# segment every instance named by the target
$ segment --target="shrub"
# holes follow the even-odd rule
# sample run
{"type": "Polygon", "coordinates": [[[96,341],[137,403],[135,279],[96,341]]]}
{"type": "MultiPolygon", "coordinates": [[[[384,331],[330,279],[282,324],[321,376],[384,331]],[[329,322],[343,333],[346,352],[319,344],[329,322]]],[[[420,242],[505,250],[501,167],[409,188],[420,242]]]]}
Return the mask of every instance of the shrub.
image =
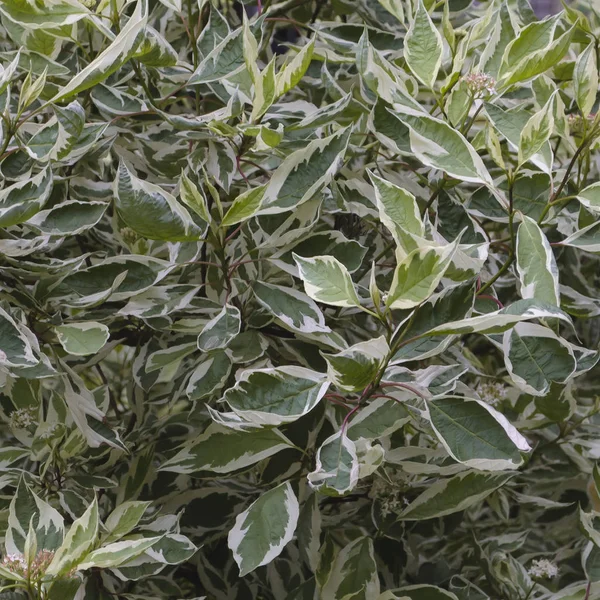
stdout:
{"type": "Polygon", "coordinates": [[[2,0],[0,255],[1,504],[4,536],[1,598],[37,600],[179,599],[380,600],[580,599],[600,597],[600,535],[593,508],[600,508],[598,354],[600,207],[597,115],[599,14],[585,2],[539,22],[526,1],[473,3],[469,0],[315,0],[239,4],[186,0],[2,0]]]}

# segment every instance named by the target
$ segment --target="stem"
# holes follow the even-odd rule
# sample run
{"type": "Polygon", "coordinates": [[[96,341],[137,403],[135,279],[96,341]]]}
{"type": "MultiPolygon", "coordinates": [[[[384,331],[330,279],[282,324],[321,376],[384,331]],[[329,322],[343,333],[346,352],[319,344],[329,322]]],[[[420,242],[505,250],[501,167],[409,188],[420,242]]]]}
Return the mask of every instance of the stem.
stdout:
{"type": "Polygon", "coordinates": [[[533,585],[532,585],[524,599],[524,600],[528,600],[530,597],[534,589],[536,584],[534,582],[533,585]]]}
{"type": "Polygon", "coordinates": [[[545,217],[549,211],[551,207],[555,206],[563,202],[568,201],[567,203],[576,198],[576,195],[567,196],[551,201],[549,201],[544,208],[538,220],[538,225],[541,225],[545,217]]]}
{"type": "Polygon", "coordinates": [[[569,164],[567,167],[565,174],[559,186],[550,199],[550,202],[553,202],[559,196],[566,184],[569,178],[571,172],[578,158],[581,153],[587,146],[589,142],[589,139],[584,139],[579,147],[578,147],[569,164]]]}
{"type": "Polygon", "coordinates": [[[514,260],[514,253],[511,251],[507,260],[502,266],[498,272],[485,284],[481,288],[478,293],[479,295],[491,287],[509,268],[514,260]]]}
{"type": "Polygon", "coordinates": [[[586,592],[584,599],[585,600],[589,600],[591,592],[591,581],[588,581],[586,592]]]}
{"type": "Polygon", "coordinates": [[[134,70],[147,96],[147,98],[150,103],[156,110],[160,110],[156,105],[151,92],[148,86],[147,82],[143,76],[138,61],[132,60],[131,62],[134,70]]]}
{"type": "Polygon", "coordinates": [[[405,389],[411,392],[422,399],[426,399],[426,396],[421,392],[412,386],[401,382],[395,382],[385,381],[380,383],[380,387],[384,388],[385,387],[397,387],[405,389]]]}

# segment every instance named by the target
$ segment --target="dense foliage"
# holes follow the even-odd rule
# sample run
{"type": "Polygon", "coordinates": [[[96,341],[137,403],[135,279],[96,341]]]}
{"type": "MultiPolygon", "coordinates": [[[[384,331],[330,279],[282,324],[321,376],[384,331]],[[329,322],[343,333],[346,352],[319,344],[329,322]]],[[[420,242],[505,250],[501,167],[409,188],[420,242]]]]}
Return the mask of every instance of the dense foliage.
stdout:
{"type": "Polygon", "coordinates": [[[0,382],[0,512],[4,542],[0,571],[3,600],[217,599],[312,600],[600,599],[600,532],[594,509],[600,510],[600,396],[596,390],[599,362],[600,114],[596,112],[600,16],[587,0],[539,22],[525,0],[313,0],[239,3],[180,0],[1,0],[0,5],[0,382]]]}

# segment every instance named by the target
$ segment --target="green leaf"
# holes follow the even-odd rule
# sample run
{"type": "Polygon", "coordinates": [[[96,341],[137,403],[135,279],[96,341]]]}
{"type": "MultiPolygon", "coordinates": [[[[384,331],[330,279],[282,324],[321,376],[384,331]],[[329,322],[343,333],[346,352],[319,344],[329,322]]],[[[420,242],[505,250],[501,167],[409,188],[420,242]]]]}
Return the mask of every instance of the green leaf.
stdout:
{"type": "Polygon", "coordinates": [[[380,219],[390,232],[399,249],[403,250],[405,255],[416,249],[418,245],[413,236],[424,237],[424,226],[419,213],[419,209],[415,197],[409,192],[369,172],[370,178],[375,190],[375,195],[380,219]]]}
{"type": "Polygon", "coordinates": [[[53,508],[32,491],[22,477],[18,484],[16,492],[11,501],[8,514],[8,526],[6,533],[5,545],[7,554],[23,554],[30,523],[32,523],[37,537],[37,548],[53,551],[59,548],[63,542],[64,528],[64,522],[62,516],[53,508]]]}
{"type": "Polygon", "coordinates": [[[275,171],[265,189],[259,214],[272,214],[296,210],[299,206],[312,198],[326,185],[330,182],[334,174],[339,170],[348,145],[350,130],[342,129],[331,136],[311,141],[302,148],[288,155],[275,171]]]}
{"type": "Polygon", "coordinates": [[[94,496],[94,499],[83,515],[73,522],[60,547],[56,552],[46,572],[47,575],[59,576],[69,572],[79,564],[93,548],[97,540],[99,524],[98,509],[97,499],[94,496]]]}
{"type": "Polygon", "coordinates": [[[518,271],[521,287],[520,291],[523,298],[531,298],[550,305],[560,306],[560,300],[558,276],[558,268],[550,245],[543,232],[534,220],[527,216],[523,216],[517,232],[516,254],[518,271]]]}
{"type": "Polygon", "coordinates": [[[228,545],[239,568],[241,578],[259,567],[267,564],[280,555],[286,545],[291,541],[297,525],[299,513],[299,505],[296,497],[289,482],[285,482],[264,493],[243,512],[236,517],[235,525],[228,534],[228,545]]]}
{"type": "Polygon", "coordinates": [[[385,337],[381,337],[356,344],[336,354],[323,354],[328,366],[328,377],[335,386],[346,391],[360,391],[373,381],[388,357],[390,350],[385,337]]]}
{"type": "Polygon", "coordinates": [[[202,191],[189,179],[185,173],[182,173],[179,186],[181,199],[188,207],[206,223],[210,223],[211,219],[208,209],[206,199],[202,191]]]}
{"type": "Polygon", "coordinates": [[[418,248],[411,252],[395,269],[394,276],[386,302],[387,306],[394,309],[404,309],[416,306],[427,300],[435,290],[451,263],[458,246],[459,237],[455,242],[443,247],[428,247],[418,248]]]}
{"type": "Polygon", "coordinates": [[[225,305],[221,311],[212,319],[207,323],[198,337],[197,344],[198,348],[205,352],[226,347],[240,331],[241,325],[241,318],[240,311],[235,306],[225,305]]]}
{"type": "Polygon", "coordinates": [[[427,335],[439,335],[457,333],[501,333],[511,328],[518,323],[535,319],[558,318],[569,324],[573,324],[569,317],[555,306],[530,299],[528,300],[520,300],[500,310],[460,320],[448,322],[442,325],[438,325],[426,332],[427,335]]]}
{"type": "Polygon", "coordinates": [[[103,51],[83,69],[72,78],[67,85],[61,88],[52,99],[51,103],[57,103],[80,92],[88,89],[104,81],[116,71],[134,55],[144,38],[144,32],[147,22],[147,4],[142,0],[138,0],[133,13],[126,24],[108,47],[103,51]]]}
{"type": "Polygon", "coordinates": [[[521,132],[519,142],[519,154],[518,152],[519,164],[521,165],[537,154],[544,147],[553,131],[554,127],[554,109],[555,95],[553,94],[544,106],[528,120],[521,132]]]}
{"type": "Polygon", "coordinates": [[[590,43],[586,49],[581,53],[577,59],[573,73],[573,80],[575,91],[575,99],[583,116],[587,117],[591,112],[595,103],[599,84],[596,48],[595,43],[590,43]]]}
{"type": "Polygon", "coordinates": [[[149,67],[167,67],[176,65],[178,60],[178,54],[165,38],[155,29],[147,24],[144,31],[144,37],[137,49],[134,56],[142,63],[149,67]]]}
{"type": "Polygon", "coordinates": [[[310,42],[303,47],[279,72],[276,77],[275,88],[275,96],[278,97],[286,93],[298,84],[306,72],[310,64],[312,59],[315,42],[313,38],[310,42]]]}
{"type": "Polygon", "coordinates": [[[421,114],[404,108],[395,116],[410,130],[410,145],[412,153],[424,164],[430,167],[441,170],[453,177],[468,182],[482,183],[492,186],[492,179],[483,162],[472,146],[462,134],[443,121],[430,116],[421,114]]]}
{"type": "Polygon", "coordinates": [[[78,323],[71,323],[56,327],[55,329],[59,341],[64,350],[71,355],[80,356],[84,356],[97,353],[106,343],[110,334],[108,326],[92,321],[78,323]]]}
{"type": "Polygon", "coordinates": [[[231,371],[232,366],[231,361],[224,351],[212,351],[198,366],[191,375],[186,389],[186,393],[191,400],[199,400],[208,396],[225,385],[227,379],[231,371]]]}
{"type": "Polygon", "coordinates": [[[576,367],[576,361],[571,347],[548,328],[538,325],[523,323],[515,326],[512,331],[507,331],[504,335],[502,345],[506,368],[514,383],[524,391],[535,396],[543,396],[548,392],[551,382],[565,383],[574,374],[576,367]]]}
{"type": "Polygon", "coordinates": [[[31,343],[31,334],[23,327],[18,325],[16,321],[6,312],[0,306],[0,364],[8,366],[21,366],[25,367],[35,365],[38,361],[34,355],[31,343]]]}
{"type": "Polygon", "coordinates": [[[328,578],[322,587],[320,597],[324,600],[333,600],[345,598],[352,598],[356,600],[368,600],[378,598],[380,591],[380,585],[372,539],[365,536],[357,538],[345,546],[337,555],[333,564],[328,578]]]}
{"type": "MultiPolygon", "coordinates": [[[[529,113],[520,107],[516,107],[511,110],[505,110],[492,104],[485,104],[485,110],[493,125],[496,129],[509,143],[512,148],[518,149],[521,141],[521,133],[531,118],[529,113]]],[[[537,154],[529,157],[532,163],[545,172],[550,172],[552,168],[552,152],[549,143],[544,143],[537,154]]]]}
{"type": "Polygon", "coordinates": [[[202,471],[211,471],[219,473],[226,473],[252,465],[283,450],[292,446],[291,442],[275,429],[263,429],[250,433],[232,430],[212,423],[202,434],[184,446],[177,454],[162,465],[161,470],[179,473],[192,473],[202,471]]]}
{"type": "Polygon", "coordinates": [[[9,227],[27,221],[42,209],[50,197],[53,187],[53,177],[51,169],[47,169],[30,179],[23,180],[4,188],[0,193],[0,227],[9,227]]]}
{"type": "Polygon", "coordinates": [[[78,565],[78,570],[86,570],[92,568],[104,568],[102,569],[117,567],[128,562],[141,554],[147,550],[160,540],[162,536],[155,536],[155,537],[118,541],[93,551],[86,556],[85,561],[78,565]]]}
{"type": "Polygon", "coordinates": [[[324,316],[316,303],[307,296],[293,288],[284,287],[262,282],[256,282],[253,286],[253,292],[260,305],[281,322],[287,328],[299,333],[308,333],[329,332],[330,328],[326,326],[324,316]]]}
{"type": "Polygon", "coordinates": [[[259,210],[262,204],[262,201],[267,185],[262,185],[257,187],[252,188],[241,194],[236,198],[223,218],[221,225],[227,227],[240,223],[254,216],[259,210]]]}
{"type": "Polygon", "coordinates": [[[148,501],[129,501],[118,505],[111,513],[106,520],[105,524],[108,534],[103,541],[104,545],[115,541],[126,535],[136,527],[146,510],[152,503],[148,501]]]}
{"type": "Polygon", "coordinates": [[[514,477],[514,473],[487,473],[479,471],[465,471],[447,479],[440,479],[427,487],[427,489],[408,505],[400,515],[400,519],[409,521],[422,520],[440,517],[462,511],[477,504],[514,477]]]}
{"type": "Polygon", "coordinates": [[[355,442],[360,439],[373,440],[390,435],[397,430],[410,421],[410,416],[406,408],[399,403],[391,399],[385,398],[376,398],[369,403],[366,407],[362,408],[355,418],[353,418],[348,428],[347,433],[349,439],[355,442]]]}
{"type": "Polygon", "coordinates": [[[332,256],[314,256],[310,258],[303,258],[294,253],[293,257],[298,267],[300,277],[303,281],[306,294],[316,301],[335,306],[346,307],[360,307],[360,301],[356,293],[350,274],[344,265],[332,256]]]}
{"type": "Polygon", "coordinates": [[[235,413],[243,419],[256,425],[275,426],[294,421],[311,411],[319,402],[327,391],[329,384],[323,375],[302,367],[291,366],[274,368],[244,371],[233,388],[227,390],[224,399],[235,413]]]}
{"type": "Polygon", "coordinates": [[[431,19],[422,1],[418,0],[416,12],[411,26],[406,35],[404,43],[404,57],[410,69],[417,78],[429,88],[433,88],[441,64],[443,47],[441,36],[431,19]]]}
{"type": "Polygon", "coordinates": [[[121,160],[115,185],[115,204],[120,216],[127,225],[141,236],[150,239],[177,241],[194,240],[200,238],[200,231],[185,208],[177,203],[176,199],[157,185],[139,179],[131,173],[123,161],[121,160]]]}
{"type": "Polygon", "coordinates": [[[325,440],[317,451],[315,470],[308,474],[308,481],[313,488],[321,493],[331,496],[342,496],[353,490],[358,481],[359,467],[355,443],[349,439],[344,432],[337,432],[325,440]]]}
{"type": "Polygon", "coordinates": [[[456,397],[445,397],[428,402],[429,419],[436,434],[452,458],[472,468],[491,471],[513,469],[519,467],[523,461],[520,452],[529,452],[531,448],[525,439],[508,421],[503,415],[487,404],[475,399],[456,397]]]}

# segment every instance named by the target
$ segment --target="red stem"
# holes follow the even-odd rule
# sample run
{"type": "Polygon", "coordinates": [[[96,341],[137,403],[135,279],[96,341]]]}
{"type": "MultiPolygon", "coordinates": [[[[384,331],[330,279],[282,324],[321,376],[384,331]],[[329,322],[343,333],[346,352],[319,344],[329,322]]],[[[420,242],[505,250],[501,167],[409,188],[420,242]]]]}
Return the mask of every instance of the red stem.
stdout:
{"type": "Polygon", "coordinates": [[[481,299],[488,299],[494,301],[500,309],[504,308],[504,306],[498,299],[491,295],[488,295],[484,294],[479,296],[477,296],[481,299]]]}

